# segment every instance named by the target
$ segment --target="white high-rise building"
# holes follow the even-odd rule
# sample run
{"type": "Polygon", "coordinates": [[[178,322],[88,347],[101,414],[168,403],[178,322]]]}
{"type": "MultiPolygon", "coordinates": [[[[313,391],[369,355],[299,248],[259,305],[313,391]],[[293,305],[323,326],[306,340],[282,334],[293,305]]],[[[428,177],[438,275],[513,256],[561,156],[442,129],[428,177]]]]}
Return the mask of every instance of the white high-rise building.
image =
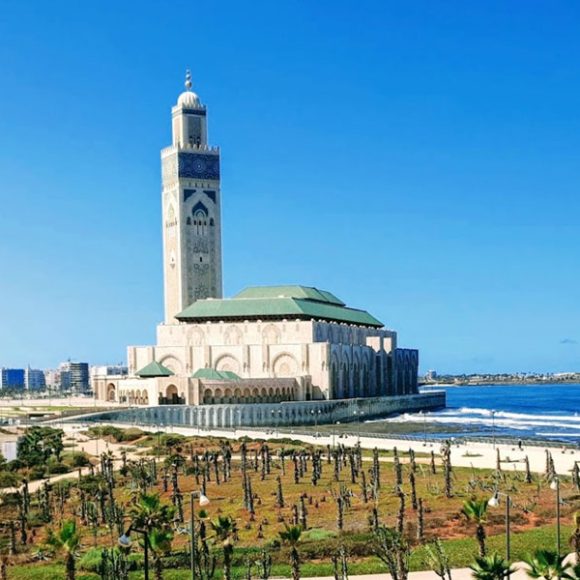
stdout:
{"type": "Polygon", "coordinates": [[[177,103],[172,109],[172,145],[162,150],[162,193],[165,319],[166,323],[175,322],[175,316],[196,300],[210,298],[221,298],[222,294],[220,172],[220,149],[208,146],[207,110],[198,97],[191,89],[191,78],[188,70],[185,85],[187,90],[179,96],[177,103]]]}

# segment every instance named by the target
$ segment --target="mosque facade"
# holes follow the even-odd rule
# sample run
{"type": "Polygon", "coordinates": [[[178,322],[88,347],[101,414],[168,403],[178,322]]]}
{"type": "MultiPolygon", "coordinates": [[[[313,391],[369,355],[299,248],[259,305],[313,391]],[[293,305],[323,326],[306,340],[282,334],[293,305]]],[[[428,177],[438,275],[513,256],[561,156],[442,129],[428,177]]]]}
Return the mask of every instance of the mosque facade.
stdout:
{"type": "Polygon", "coordinates": [[[128,347],[128,377],[94,376],[93,388],[98,399],[144,409],[171,406],[187,423],[220,426],[235,424],[265,424],[274,417],[287,423],[332,420],[359,407],[370,415],[444,406],[444,394],[422,396],[418,391],[418,350],[397,347],[397,334],[365,310],[350,307],[328,290],[299,285],[248,287],[230,299],[222,296],[220,148],[208,145],[207,109],[192,90],[188,73],[185,89],[172,109],[172,144],[161,151],[164,305],[164,321],[157,327],[156,345],[128,347]]]}

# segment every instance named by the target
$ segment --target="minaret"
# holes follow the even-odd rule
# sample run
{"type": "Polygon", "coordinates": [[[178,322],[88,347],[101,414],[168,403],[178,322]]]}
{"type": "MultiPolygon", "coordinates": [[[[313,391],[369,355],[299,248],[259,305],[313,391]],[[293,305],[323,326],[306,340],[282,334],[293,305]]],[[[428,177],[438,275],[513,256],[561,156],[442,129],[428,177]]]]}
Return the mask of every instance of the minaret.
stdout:
{"type": "Polygon", "coordinates": [[[172,145],[161,151],[162,171],[162,206],[163,224],[165,324],[175,323],[174,317],[194,301],[210,297],[222,298],[221,235],[220,162],[218,147],[209,147],[207,141],[207,109],[192,90],[191,75],[187,70],[185,84],[186,90],[179,97],[176,105],[172,109],[172,145]]]}

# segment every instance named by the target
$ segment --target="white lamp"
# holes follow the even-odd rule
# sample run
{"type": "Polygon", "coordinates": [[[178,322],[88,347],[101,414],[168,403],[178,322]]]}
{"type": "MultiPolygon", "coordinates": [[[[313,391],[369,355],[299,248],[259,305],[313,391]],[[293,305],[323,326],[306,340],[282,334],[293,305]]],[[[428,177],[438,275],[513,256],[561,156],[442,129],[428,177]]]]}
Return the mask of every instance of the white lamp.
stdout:
{"type": "Polygon", "coordinates": [[[118,542],[120,546],[124,548],[128,548],[131,546],[132,542],[130,536],[124,533],[118,538],[118,542]]]}

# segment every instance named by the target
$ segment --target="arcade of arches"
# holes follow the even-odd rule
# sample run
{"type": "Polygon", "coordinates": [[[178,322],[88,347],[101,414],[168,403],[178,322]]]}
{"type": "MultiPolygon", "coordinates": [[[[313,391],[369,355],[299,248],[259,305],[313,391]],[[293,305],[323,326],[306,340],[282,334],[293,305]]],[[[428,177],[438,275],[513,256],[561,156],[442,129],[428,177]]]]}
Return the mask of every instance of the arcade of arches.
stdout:
{"type": "Polygon", "coordinates": [[[238,403],[242,404],[255,403],[276,403],[294,400],[294,394],[293,389],[286,387],[268,388],[264,387],[260,388],[256,387],[250,388],[229,387],[225,388],[220,387],[212,388],[206,387],[203,392],[203,404],[225,404],[238,403]]]}

